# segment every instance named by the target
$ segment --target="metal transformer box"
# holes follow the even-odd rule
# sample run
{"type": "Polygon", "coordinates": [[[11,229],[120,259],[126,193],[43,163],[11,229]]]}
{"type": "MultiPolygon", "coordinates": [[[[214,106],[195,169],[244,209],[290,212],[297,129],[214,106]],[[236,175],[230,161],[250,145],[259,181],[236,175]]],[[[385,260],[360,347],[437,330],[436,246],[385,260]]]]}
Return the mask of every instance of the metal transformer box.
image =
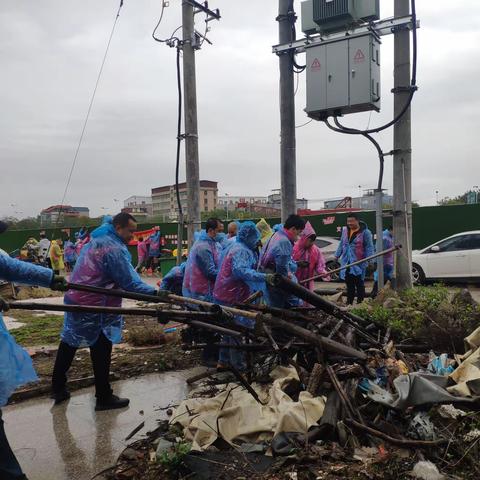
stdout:
{"type": "Polygon", "coordinates": [[[379,0],[307,0],[301,3],[302,29],[308,36],[318,32],[323,33],[342,30],[355,23],[369,22],[380,18],[380,4],[379,0]]]}
{"type": "Polygon", "coordinates": [[[376,35],[372,33],[350,38],[344,38],[323,44],[306,47],[307,97],[307,105],[305,110],[310,118],[322,120],[331,115],[340,115],[380,109],[380,41],[376,35]]]}

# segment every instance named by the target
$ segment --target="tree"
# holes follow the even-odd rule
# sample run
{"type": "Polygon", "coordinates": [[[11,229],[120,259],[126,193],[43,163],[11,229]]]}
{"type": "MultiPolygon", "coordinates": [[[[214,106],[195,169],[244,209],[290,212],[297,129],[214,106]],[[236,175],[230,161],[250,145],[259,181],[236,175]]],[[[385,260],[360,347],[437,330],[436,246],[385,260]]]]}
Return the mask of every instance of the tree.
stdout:
{"type": "Polygon", "coordinates": [[[468,191],[461,195],[452,198],[447,196],[439,200],[439,205],[443,206],[450,205],[455,205],[466,204],[467,202],[467,197],[470,192],[468,191]]]}

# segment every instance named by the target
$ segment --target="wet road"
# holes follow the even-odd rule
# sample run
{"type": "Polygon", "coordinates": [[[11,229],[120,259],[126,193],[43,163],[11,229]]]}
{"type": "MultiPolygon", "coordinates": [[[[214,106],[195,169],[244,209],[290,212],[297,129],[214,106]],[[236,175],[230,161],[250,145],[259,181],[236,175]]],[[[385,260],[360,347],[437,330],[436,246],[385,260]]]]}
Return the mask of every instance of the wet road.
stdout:
{"type": "Polygon", "coordinates": [[[154,411],[173,403],[177,403],[184,398],[187,392],[186,377],[192,375],[192,371],[148,375],[137,379],[115,382],[113,386],[116,394],[130,398],[131,402],[129,408],[115,411],[95,412],[93,388],[86,389],[73,393],[70,401],[53,408],[52,400],[43,398],[26,401],[18,405],[12,405],[2,409],[8,438],[29,480],[89,480],[92,476],[113,464],[125,446],[141,436],[145,432],[156,427],[156,419],[166,418],[164,411],[154,411]],[[145,419],[145,427],[135,436],[129,442],[125,442],[125,437],[145,419]]]}

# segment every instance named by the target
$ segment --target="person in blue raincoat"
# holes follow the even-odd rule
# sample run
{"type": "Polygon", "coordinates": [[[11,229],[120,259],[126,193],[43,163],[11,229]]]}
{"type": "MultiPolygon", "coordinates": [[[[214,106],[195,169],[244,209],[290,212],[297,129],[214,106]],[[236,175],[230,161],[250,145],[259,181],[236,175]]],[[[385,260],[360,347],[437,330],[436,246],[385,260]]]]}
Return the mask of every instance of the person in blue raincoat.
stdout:
{"type": "MultiPolygon", "coordinates": [[[[0,296],[0,407],[4,406],[15,389],[20,386],[38,379],[30,357],[27,352],[18,345],[8,331],[3,320],[2,311],[8,310],[8,304],[0,296]]],[[[53,270],[14,259],[4,254],[0,254],[0,279],[12,282],[45,287],[55,287],[66,284],[63,277],[55,276],[53,270]]],[[[0,409],[0,479],[4,480],[17,479],[26,479],[18,462],[8,443],[5,433],[2,417],[0,409]]],[[[0,221],[0,233],[4,232],[8,226],[0,221]]]]}
{"type": "MultiPolygon", "coordinates": [[[[347,217],[347,225],[342,228],[342,235],[335,256],[340,262],[341,267],[345,266],[373,255],[374,251],[373,239],[372,234],[365,223],[359,220],[358,215],[354,213],[349,213],[347,217]]],[[[347,304],[352,305],[356,296],[358,304],[364,301],[365,295],[365,287],[364,282],[366,274],[367,262],[340,270],[340,278],[345,280],[347,288],[347,304]]]]}
{"type": "Polygon", "coordinates": [[[221,252],[221,248],[219,248],[219,234],[223,228],[223,224],[217,218],[209,218],[206,223],[205,230],[201,231],[192,247],[186,264],[182,290],[185,297],[209,301],[213,301],[213,290],[219,267],[219,263],[221,252]]]}
{"type": "Polygon", "coordinates": [[[182,295],[182,288],[186,265],[186,261],[179,265],[172,268],[163,278],[160,286],[161,290],[164,290],[180,296],[182,295]]]}
{"type": "Polygon", "coordinates": [[[148,259],[147,268],[150,269],[155,270],[158,268],[158,264],[160,255],[161,243],[161,233],[159,227],[155,227],[155,231],[149,238],[147,242],[148,244],[148,259]]]}
{"type": "MultiPolygon", "coordinates": [[[[235,240],[223,259],[214,287],[214,299],[216,303],[229,306],[233,306],[243,302],[255,291],[265,291],[266,274],[256,271],[258,258],[256,252],[261,236],[259,231],[253,222],[247,221],[240,226],[235,240]]],[[[222,348],[220,351],[218,367],[223,367],[231,365],[241,371],[245,369],[244,353],[237,349],[222,348]]],[[[254,328],[254,321],[241,316],[235,316],[236,324],[250,328],[254,328]]],[[[228,337],[223,338],[224,343],[233,343],[235,339],[228,337]]]]}
{"type": "MultiPolygon", "coordinates": [[[[58,404],[71,396],[66,388],[66,376],[78,348],[89,346],[95,379],[96,401],[96,410],[102,410],[126,407],[130,401],[113,395],[109,379],[112,344],[121,342],[123,323],[123,317],[116,314],[94,313],[81,313],[65,312],[64,324],[52,378],[52,396],[58,404]]],[[[71,275],[70,282],[105,288],[118,288],[129,291],[152,295],[157,292],[153,287],[143,282],[133,267],[127,245],[132,239],[137,226],[135,218],[127,213],[121,213],[92,232],[90,241],[82,250],[71,275]]],[[[68,305],[83,305],[117,307],[121,306],[121,298],[92,293],[69,290],[64,296],[64,303],[68,305]]]]}
{"type": "MultiPolygon", "coordinates": [[[[384,281],[385,283],[392,280],[394,271],[394,254],[395,253],[391,252],[383,256],[383,261],[384,281]]],[[[387,250],[394,247],[393,233],[393,229],[391,227],[384,230],[382,238],[383,242],[383,250],[387,250]]],[[[379,272],[375,271],[374,276],[374,284],[372,292],[372,297],[376,297],[378,293],[378,273],[379,272]]]]}
{"type": "MultiPolygon", "coordinates": [[[[294,281],[296,280],[295,274],[297,267],[292,257],[293,249],[294,244],[305,227],[305,222],[299,215],[290,215],[283,226],[274,226],[275,232],[266,243],[263,247],[260,255],[259,268],[261,272],[273,274],[276,273],[287,277],[294,281]]],[[[299,305],[299,300],[295,297],[287,295],[273,287],[269,286],[267,290],[266,301],[269,306],[281,308],[286,308],[299,305]]]]}

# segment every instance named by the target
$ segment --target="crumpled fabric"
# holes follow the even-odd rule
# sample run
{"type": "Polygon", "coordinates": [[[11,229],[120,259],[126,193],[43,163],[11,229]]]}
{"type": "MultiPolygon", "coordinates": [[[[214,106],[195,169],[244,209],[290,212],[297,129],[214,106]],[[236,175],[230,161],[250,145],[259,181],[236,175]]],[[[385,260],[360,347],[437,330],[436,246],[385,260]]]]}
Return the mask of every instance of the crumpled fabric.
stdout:
{"type": "MultiPolygon", "coordinates": [[[[276,273],[288,277],[293,281],[297,281],[295,274],[297,270],[297,266],[292,256],[293,250],[293,241],[286,230],[282,228],[276,231],[263,247],[260,255],[259,266],[260,271],[266,273],[276,273]]],[[[269,286],[266,291],[265,301],[270,306],[281,308],[287,308],[300,305],[300,300],[292,295],[287,295],[282,291],[269,286]]]]}
{"type": "Polygon", "coordinates": [[[182,291],[185,297],[208,301],[213,301],[213,289],[218,272],[221,249],[218,244],[218,237],[214,239],[209,236],[203,229],[198,235],[198,239],[194,243],[189,254],[185,270],[182,291]]]}
{"type": "MultiPolygon", "coordinates": [[[[295,262],[306,261],[309,263],[308,267],[298,267],[295,275],[300,283],[306,288],[312,291],[314,290],[314,280],[310,280],[307,284],[301,282],[316,275],[327,273],[324,256],[319,248],[314,243],[308,249],[306,246],[306,242],[311,235],[317,236],[310,222],[306,222],[305,228],[294,246],[292,255],[295,262]]],[[[323,277],[323,281],[328,281],[330,277],[323,277]]]]}
{"type": "Polygon", "coordinates": [[[69,263],[73,263],[75,262],[77,257],[74,243],[67,239],[64,243],[64,258],[65,262],[69,263]]]}
{"type": "MultiPolygon", "coordinates": [[[[347,265],[370,256],[374,254],[374,249],[372,233],[364,222],[360,222],[360,231],[351,241],[349,238],[349,231],[348,227],[343,227],[340,242],[335,255],[340,261],[341,268],[347,265]]],[[[349,268],[349,273],[355,276],[361,276],[364,280],[368,263],[364,262],[349,268]]],[[[341,279],[345,279],[346,269],[340,271],[339,275],[341,279]]]]}
{"type": "Polygon", "coordinates": [[[472,399],[457,397],[449,393],[446,388],[447,387],[448,377],[417,372],[413,372],[406,375],[401,375],[394,379],[393,384],[395,389],[395,393],[391,393],[383,389],[370,380],[364,379],[360,382],[359,387],[370,399],[385,406],[403,411],[410,407],[416,407],[426,405],[449,403],[455,404],[462,403],[469,403],[473,401],[472,399]]]}
{"type": "Polygon", "coordinates": [[[306,391],[301,392],[296,402],[283,391],[291,384],[299,382],[298,374],[293,367],[278,366],[270,375],[274,383],[269,385],[251,384],[264,404],[260,404],[246,390],[235,385],[226,385],[223,392],[212,398],[194,398],[183,401],[171,416],[170,424],[183,426],[185,440],[192,442],[192,451],[204,451],[220,437],[232,445],[242,442],[255,443],[271,442],[272,438],[282,432],[296,432],[306,434],[311,427],[317,424],[324,412],[325,402],[323,397],[314,397],[306,391]]]}
{"type": "Polygon", "coordinates": [[[268,240],[273,234],[274,233],[268,222],[263,218],[257,222],[256,226],[259,231],[261,236],[260,241],[261,239],[262,246],[265,245],[268,240]]]}
{"type": "Polygon", "coordinates": [[[456,395],[469,396],[480,396],[480,326],[465,339],[466,353],[462,356],[457,358],[459,365],[450,376],[449,378],[454,381],[456,385],[449,387],[448,391],[456,395]]]}
{"type": "MultiPolygon", "coordinates": [[[[112,224],[108,223],[103,225],[92,232],[90,241],[83,249],[71,275],[70,282],[113,289],[119,288],[128,291],[153,295],[156,291],[153,287],[143,282],[133,267],[131,261],[131,256],[124,242],[117,234],[112,224]]],[[[60,339],[73,347],[92,346],[102,331],[112,343],[120,343],[122,338],[123,320],[122,315],[98,313],[80,313],[66,312],[64,316],[64,326],[60,339]]],[[[64,296],[64,303],[68,305],[83,305],[120,307],[123,299],[99,294],[69,290],[64,296]]]]}
{"type": "MultiPolygon", "coordinates": [[[[256,248],[260,238],[260,233],[253,222],[247,221],[242,224],[237,234],[237,238],[228,251],[223,261],[215,283],[213,294],[215,301],[227,305],[233,305],[241,303],[257,290],[264,290],[266,275],[257,271],[255,268],[257,263],[256,248]]],[[[252,322],[242,317],[237,319],[238,322],[246,326],[251,327],[252,322]]]]}
{"type": "MultiPolygon", "coordinates": [[[[0,407],[5,405],[8,399],[15,389],[24,384],[38,379],[34,370],[31,358],[15,341],[8,331],[4,323],[2,314],[0,312],[0,407]]],[[[23,284],[49,287],[53,277],[53,271],[49,269],[17,260],[5,255],[0,255],[0,279],[23,284]]]]}
{"type": "Polygon", "coordinates": [[[182,295],[182,287],[185,271],[186,266],[186,262],[179,265],[174,267],[163,277],[160,288],[163,290],[167,290],[177,295],[182,295]]]}
{"type": "Polygon", "coordinates": [[[160,254],[161,238],[161,234],[160,230],[158,230],[150,236],[148,240],[149,249],[148,253],[149,257],[158,257],[160,254]]]}

